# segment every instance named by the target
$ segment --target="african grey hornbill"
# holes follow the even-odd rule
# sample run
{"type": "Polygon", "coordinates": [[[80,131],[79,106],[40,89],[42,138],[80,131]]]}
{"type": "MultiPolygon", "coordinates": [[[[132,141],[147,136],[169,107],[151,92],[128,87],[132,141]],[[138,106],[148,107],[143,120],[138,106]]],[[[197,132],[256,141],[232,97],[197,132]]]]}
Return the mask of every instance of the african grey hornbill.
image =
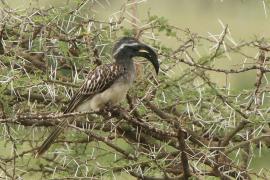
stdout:
{"type": "MultiPolygon", "coordinates": [[[[133,57],[139,56],[148,59],[153,65],[157,74],[159,70],[159,63],[157,57],[157,55],[153,49],[146,45],[140,42],[136,39],[131,37],[122,37],[114,46],[113,51],[113,55],[115,62],[111,64],[106,64],[99,66],[95,69],[89,72],[84,83],[80,88],[74,95],[71,100],[68,106],[64,112],[64,114],[72,112],[98,111],[103,109],[107,104],[115,105],[123,100],[126,96],[128,90],[132,84],[135,78],[135,66],[133,61],[133,57]]],[[[43,154],[50,146],[63,130],[67,127],[69,123],[72,123],[72,120],[64,119],[60,124],[55,127],[47,139],[42,144],[37,151],[37,155],[43,154]]]]}

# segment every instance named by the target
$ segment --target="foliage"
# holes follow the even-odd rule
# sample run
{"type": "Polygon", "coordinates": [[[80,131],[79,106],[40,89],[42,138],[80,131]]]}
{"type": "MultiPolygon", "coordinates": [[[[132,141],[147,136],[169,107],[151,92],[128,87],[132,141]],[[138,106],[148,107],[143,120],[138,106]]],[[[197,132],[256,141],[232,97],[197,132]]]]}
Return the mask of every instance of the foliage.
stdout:
{"type": "Polygon", "coordinates": [[[268,39],[257,39],[247,42],[236,42],[229,33],[228,26],[224,25],[218,37],[206,37],[172,25],[164,17],[150,16],[142,21],[143,27],[127,25],[125,19],[131,18],[127,14],[132,4],[125,4],[111,21],[100,21],[83,14],[80,10],[83,3],[79,3],[75,9],[50,8],[45,10],[35,9],[17,12],[10,9],[2,9],[0,53],[1,63],[0,85],[1,150],[0,161],[1,177],[14,179],[34,176],[38,178],[91,178],[96,179],[122,176],[143,179],[186,179],[190,177],[198,178],[214,176],[224,179],[250,179],[254,177],[264,178],[264,171],[254,172],[250,170],[250,164],[255,150],[263,145],[269,146],[269,139],[270,132],[268,124],[269,90],[267,76],[269,72],[267,53],[269,49],[268,39]],[[111,45],[123,35],[136,37],[153,46],[158,53],[162,71],[156,76],[151,66],[144,63],[138,63],[136,83],[130,91],[125,102],[108,114],[104,113],[72,113],[65,115],[61,113],[74,92],[82,82],[88,71],[101,64],[111,62],[111,45]],[[64,118],[75,118],[76,122],[67,129],[44,156],[34,159],[36,149],[48,134],[52,126],[57,124],[64,118]],[[249,89],[238,91],[230,89],[229,84],[214,83],[213,74],[221,74],[227,77],[245,73],[250,71],[254,73],[254,85],[249,89]],[[224,61],[231,56],[242,60],[240,65],[227,66],[223,69],[218,66],[220,61],[224,61]],[[165,38],[172,38],[179,47],[173,48],[166,44],[165,38]],[[200,54],[201,48],[210,50],[206,53],[200,54]]]}

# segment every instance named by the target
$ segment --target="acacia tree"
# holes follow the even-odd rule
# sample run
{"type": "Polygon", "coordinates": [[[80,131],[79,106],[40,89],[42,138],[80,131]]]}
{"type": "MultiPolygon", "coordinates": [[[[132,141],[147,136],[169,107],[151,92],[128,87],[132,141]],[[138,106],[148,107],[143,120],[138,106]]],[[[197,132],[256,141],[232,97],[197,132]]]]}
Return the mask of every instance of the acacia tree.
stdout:
{"type": "Polygon", "coordinates": [[[256,39],[248,41],[236,42],[229,32],[229,27],[225,24],[219,36],[205,37],[186,29],[173,26],[163,17],[151,16],[141,20],[143,26],[129,26],[125,23],[135,19],[128,20],[130,7],[134,11],[134,3],[124,4],[119,12],[110,21],[100,21],[83,14],[84,3],[80,3],[73,9],[50,8],[45,10],[35,9],[18,12],[9,8],[1,9],[0,52],[1,56],[0,97],[1,139],[0,170],[1,178],[17,179],[34,177],[48,179],[90,179],[130,177],[141,179],[185,179],[192,177],[199,179],[212,176],[224,179],[250,179],[255,177],[267,179],[267,171],[256,172],[249,168],[254,151],[264,145],[268,145],[270,132],[268,125],[269,88],[267,78],[269,42],[265,39],[256,39]],[[158,53],[162,71],[157,77],[150,66],[141,62],[137,64],[137,78],[135,84],[128,94],[126,102],[115,108],[111,109],[110,113],[102,112],[92,112],[61,114],[74,91],[79,87],[88,71],[101,64],[111,62],[111,47],[114,41],[123,36],[133,36],[150,44],[158,53]],[[213,73],[228,76],[250,72],[254,72],[254,87],[240,91],[230,90],[229,83],[224,86],[216,84],[211,76],[213,73]],[[43,157],[35,158],[35,150],[47,136],[53,126],[60,122],[65,118],[75,118],[75,123],[70,125],[43,157]],[[242,61],[241,65],[220,67],[218,62],[234,55],[242,61]],[[158,38],[169,35],[178,44],[178,48],[170,48],[158,38]],[[198,53],[202,47],[210,51],[203,54],[198,53]]]}

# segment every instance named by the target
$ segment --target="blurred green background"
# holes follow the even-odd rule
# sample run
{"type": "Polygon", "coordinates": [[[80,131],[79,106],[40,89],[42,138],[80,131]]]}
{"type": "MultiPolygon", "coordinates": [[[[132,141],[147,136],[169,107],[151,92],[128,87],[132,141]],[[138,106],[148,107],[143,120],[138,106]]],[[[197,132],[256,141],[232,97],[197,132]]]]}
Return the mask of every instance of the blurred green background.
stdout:
{"type": "MultiPolygon", "coordinates": [[[[168,0],[154,0],[140,1],[138,0],[137,11],[138,19],[146,19],[149,12],[152,15],[162,16],[168,19],[169,23],[183,29],[187,28],[192,32],[197,33],[203,36],[210,37],[210,34],[217,35],[221,33],[223,29],[222,24],[228,24],[231,35],[236,43],[238,43],[244,40],[248,41],[263,37],[267,39],[270,35],[270,11],[268,1],[258,0],[168,0]]],[[[124,3],[131,3],[134,1],[114,0],[98,0],[94,1],[95,11],[90,11],[90,8],[84,7],[84,12],[102,21],[109,21],[110,18],[114,16],[114,13],[118,12],[124,3]]],[[[36,7],[47,8],[51,6],[61,7],[68,6],[75,6],[77,2],[69,0],[45,0],[41,1],[35,0],[6,0],[7,4],[14,9],[24,9],[30,7],[36,7]]],[[[251,72],[232,75],[228,77],[231,88],[238,90],[240,90],[254,86],[256,71],[251,72]]],[[[257,170],[263,168],[270,169],[270,154],[268,149],[262,149],[262,152],[255,152],[251,167],[257,170]]],[[[216,64],[221,68],[241,67],[244,61],[243,57],[232,54],[230,58],[223,58],[216,64]]],[[[226,78],[224,74],[218,73],[212,73],[211,76],[219,85],[223,86],[226,82],[226,78]]],[[[175,48],[180,45],[172,38],[160,37],[158,38],[163,39],[166,46],[175,48]]],[[[198,50],[202,54],[207,54],[209,51],[209,47],[205,46],[198,50]]],[[[254,50],[250,51],[247,48],[246,52],[251,56],[255,58],[258,52],[254,50]]],[[[138,21],[139,26],[144,24],[138,21]]]]}
{"type": "MultiPolygon", "coordinates": [[[[220,26],[217,19],[219,19],[229,26],[232,31],[231,33],[238,39],[243,39],[250,38],[254,36],[264,36],[266,37],[270,35],[269,26],[270,28],[269,9],[268,4],[262,0],[257,1],[251,0],[172,0],[168,1],[160,0],[140,0],[138,6],[138,14],[139,18],[143,18],[147,15],[147,11],[151,11],[151,14],[154,14],[165,17],[174,25],[184,28],[188,28],[192,31],[204,35],[208,35],[208,32],[214,33],[216,32],[220,32],[220,26]],[[266,8],[263,7],[265,3],[266,8]]],[[[6,0],[9,6],[16,9],[23,9],[29,7],[39,7],[46,8],[52,6],[60,7],[67,6],[73,6],[77,3],[71,0],[45,0],[41,1],[37,0],[6,0]]],[[[123,0],[96,0],[95,15],[105,20],[120,9],[123,4],[127,2],[123,0]]]]}
{"type": "MultiPolygon", "coordinates": [[[[231,36],[237,44],[244,40],[249,41],[263,37],[267,39],[270,34],[269,27],[270,29],[270,13],[269,5],[268,1],[260,0],[257,1],[253,0],[172,0],[168,1],[160,0],[138,0],[137,9],[138,22],[139,27],[145,25],[140,20],[147,19],[148,13],[161,17],[165,17],[169,22],[171,24],[184,29],[188,28],[190,31],[206,37],[211,37],[211,35],[221,35],[223,28],[221,24],[228,25],[231,36]]],[[[135,1],[115,0],[90,0],[92,8],[87,7],[87,5],[83,7],[83,12],[87,13],[90,17],[94,17],[99,20],[108,21],[114,17],[117,12],[119,12],[124,3],[131,3],[135,1]],[[93,11],[89,10],[91,9],[96,9],[93,11]]],[[[231,75],[227,77],[223,74],[211,73],[212,79],[222,86],[228,86],[228,81],[233,89],[241,90],[244,88],[248,88],[253,87],[255,79],[255,71],[251,72],[231,75]]],[[[79,1],[65,0],[46,0],[42,1],[36,0],[26,0],[22,1],[18,0],[5,0],[10,7],[17,9],[24,9],[30,7],[36,7],[47,8],[51,6],[58,7],[76,6],[79,1]]],[[[241,56],[232,53],[229,58],[222,58],[215,64],[222,68],[236,68],[242,67],[242,65],[245,60],[241,56]]],[[[180,45],[173,38],[159,37],[169,47],[176,47],[180,45]]],[[[244,50],[250,57],[256,57],[258,52],[253,48],[244,50]]],[[[198,50],[200,54],[204,55],[210,52],[209,51],[210,47],[205,46],[198,50]]],[[[127,19],[125,24],[128,24],[127,19]]]]}

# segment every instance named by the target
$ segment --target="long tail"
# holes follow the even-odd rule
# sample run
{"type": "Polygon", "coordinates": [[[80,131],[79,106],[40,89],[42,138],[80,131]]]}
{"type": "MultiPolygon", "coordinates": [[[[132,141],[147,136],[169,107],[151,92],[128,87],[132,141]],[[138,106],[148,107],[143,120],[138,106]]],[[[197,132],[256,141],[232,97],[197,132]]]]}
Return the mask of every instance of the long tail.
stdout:
{"type": "Polygon", "coordinates": [[[68,126],[69,122],[68,118],[64,120],[55,127],[51,133],[43,143],[38,149],[36,155],[36,157],[41,156],[45,151],[49,149],[49,148],[56,139],[67,126],[68,126]]]}

